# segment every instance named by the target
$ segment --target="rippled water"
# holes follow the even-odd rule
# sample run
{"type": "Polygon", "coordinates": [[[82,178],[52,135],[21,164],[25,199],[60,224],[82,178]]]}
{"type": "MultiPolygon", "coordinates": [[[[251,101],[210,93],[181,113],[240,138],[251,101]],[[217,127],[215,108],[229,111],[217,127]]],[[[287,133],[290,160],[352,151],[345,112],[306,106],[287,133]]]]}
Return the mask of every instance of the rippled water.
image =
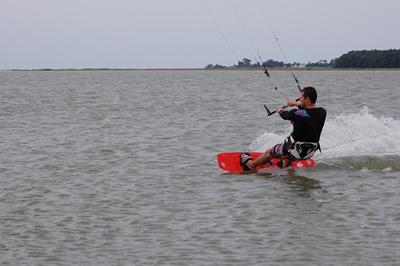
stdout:
{"type": "MultiPolygon", "coordinates": [[[[319,91],[317,105],[327,108],[328,116],[321,140],[322,152],[314,157],[318,165],[307,169],[278,170],[247,174],[231,174],[218,169],[217,153],[248,150],[262,151],[281,141],[289,134],[291,126],[276,115],[268,117],[260,100],[243,72],[239,71],[104,71],[0,72],[0,120],[1,124],[0,185],[0,262],[4,264],[115,265],[190,265],[329,264],[395,264],[400,262],[400,113],[397,107],[400,97],[400,71],[297,71],[296,75],[303,86],[313,85],[319,91]]],[[[264,100],[271,110],[284,103],[260,70],[248,72],[264,100]]],[[[289,71],[271,71],[271,75],[284,99],[297,98],[299,94],[289,71]]]]}

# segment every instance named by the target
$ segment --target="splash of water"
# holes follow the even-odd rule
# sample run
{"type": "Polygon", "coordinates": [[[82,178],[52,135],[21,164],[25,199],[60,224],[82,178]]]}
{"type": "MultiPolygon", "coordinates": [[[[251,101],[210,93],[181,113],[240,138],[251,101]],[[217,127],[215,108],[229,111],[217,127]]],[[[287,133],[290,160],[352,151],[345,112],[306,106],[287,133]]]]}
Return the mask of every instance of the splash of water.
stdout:
{"type": "Polygon", "coordinates": [[[324,153],[321,158],[327,158],[349,156],[383,156],[400,154],[400,121],[397,121],[390,117],[385,116],[379,117],[369,114],[368,108],[364,107],[359,113],[346,115],[339,115],[328,121],[321,136],[321,146],[324,147],[324,153]]]}

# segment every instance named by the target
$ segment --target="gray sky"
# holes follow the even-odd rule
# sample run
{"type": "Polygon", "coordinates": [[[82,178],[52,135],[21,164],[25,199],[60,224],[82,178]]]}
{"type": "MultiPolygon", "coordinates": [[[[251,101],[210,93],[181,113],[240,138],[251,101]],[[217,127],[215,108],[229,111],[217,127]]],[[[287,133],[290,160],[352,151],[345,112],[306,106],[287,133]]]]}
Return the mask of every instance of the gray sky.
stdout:
{"type": "Polygon", "coordinates": [[[83,68],[202,68],[209,64],[218,64],[230,66],[237,63],[237,59],[249,58],[255,63],[253,56],[258,52],[264,61],[271,59],[278,61],[285,61],[258,3],[260,3],[275,34],[289,62],[315,62],[321,59],[332,60],[351,50],[392,49],[400,49],[400,0],[227,0],[203,0],[207,8],[203,4],[202,0],[0,0],[0,30],[1,34],[0,69],[83,68]],[[212,19],[207,9],[212,13],[212,19]]]}

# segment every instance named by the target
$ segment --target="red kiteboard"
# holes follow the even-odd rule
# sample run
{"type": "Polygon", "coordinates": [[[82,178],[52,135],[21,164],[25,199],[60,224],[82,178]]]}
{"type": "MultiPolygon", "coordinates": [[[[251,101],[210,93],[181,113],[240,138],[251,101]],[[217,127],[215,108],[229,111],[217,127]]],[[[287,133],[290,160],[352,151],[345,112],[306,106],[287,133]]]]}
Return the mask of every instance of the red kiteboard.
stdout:
{"type": "MultiPolygon", "coordinates": [[[[232,172],[244,172],[243,168],[240,164],[241,160],[239,155],[243,152],[234,152],[230,153],[224,153],[218,154],[218,164],[221,169],[232,172]]],[[[280,169],[280,167],[276,164],[281,161],[278,159],[272,159],[269,163],[257,167],[255,171],[265,170],[272,169],[280,169]]],[[[315,164],[314,160],[310,159],[305,160],[292,162],[292,167],[297,168],[302,168],[312,166],[316,165],[315,164]]],[[[255,161],[259,156],[264,154],[259,152],[248,152],[255,161]]]]}

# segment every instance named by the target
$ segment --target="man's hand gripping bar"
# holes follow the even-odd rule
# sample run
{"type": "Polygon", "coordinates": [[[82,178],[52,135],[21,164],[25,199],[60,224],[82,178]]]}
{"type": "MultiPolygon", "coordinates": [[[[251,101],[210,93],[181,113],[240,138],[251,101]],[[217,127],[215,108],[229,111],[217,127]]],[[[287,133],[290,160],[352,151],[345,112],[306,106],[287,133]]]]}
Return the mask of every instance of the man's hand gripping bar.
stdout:
{"type": "MultiPolygon", "coordinates": [[[[270,112],[266,106],[265,105],[266,110],[267,108],[268,116],[274,115],[272,114],[276,113],[276,111],[270,112]]],[[[283,108],[283,109],[289,106],[286,105],[281,107],[283,108]]],[[[298,101],[301,99],[299,98],[297,99],[295,100],[298,101]]]]}

